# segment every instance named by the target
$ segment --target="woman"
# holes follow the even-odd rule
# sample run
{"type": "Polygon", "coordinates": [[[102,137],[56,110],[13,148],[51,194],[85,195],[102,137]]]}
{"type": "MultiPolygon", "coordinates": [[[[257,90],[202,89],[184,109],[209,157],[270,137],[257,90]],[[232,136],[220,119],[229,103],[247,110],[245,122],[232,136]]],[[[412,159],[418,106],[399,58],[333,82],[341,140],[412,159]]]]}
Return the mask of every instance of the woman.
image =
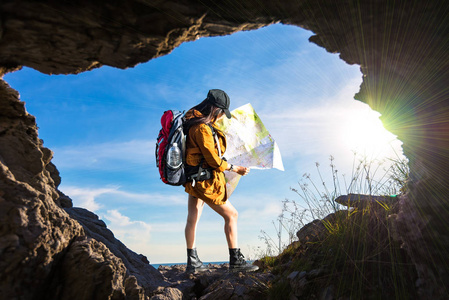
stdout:
{"type": "Polygon", "coordinates": [[[249,169],[241,166],[234,166],[221,157],[219,153],[223,153],[226,149],[226,137],[215,125],[215,121],[225,113],[228,118],[232,118],[229,111],[230,101],[229,97],[224,91],[217,89],[211,89],[208,94],[206,99],[198,105],[189,110],[186,114],[186,120],[184,129],[187,134],[186,147],[186,163],[189,167],[187,173],[190,180],[185,185],[185,190],[188,194],[188,215],[185,230],[185,235],[187,247],[187,271],[192,272],[209,270],[198,257],[195,245],[196,229],[205,203],[224,218],[225,224],[224,228],[230,255],[230,271],[255,271],[259,267],[248,264],[241,253],[237,243],[237,222],[238,212],[228,200],[223,170],[235,172],[243,176],[249,174],[249,169]]]}

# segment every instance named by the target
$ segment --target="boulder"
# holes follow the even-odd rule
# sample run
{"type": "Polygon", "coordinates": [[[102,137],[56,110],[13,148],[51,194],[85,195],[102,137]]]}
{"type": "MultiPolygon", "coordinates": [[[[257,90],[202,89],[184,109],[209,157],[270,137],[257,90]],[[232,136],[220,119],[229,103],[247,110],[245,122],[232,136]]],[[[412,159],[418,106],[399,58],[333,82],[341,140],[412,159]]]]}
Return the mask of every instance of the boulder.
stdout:
{"type": "Polygon", "coordinates": [[[127,273],[135,277],[140,286],[143,287],[147,295],[149,295],[160,286],[166,286],[163,276],[153,267],[145,256],[134,252],[128,248],[121,242],[115,238],[113,233],[109,230],[104,222],[98,218],[98,216],[88,210],[81,208],[72,207],[70,208],[65,208],[65,210],[70,216],[81,224],[87,236],[97,241],[101,242],[118,258],[120,258],[127,270],[127,273]]]}

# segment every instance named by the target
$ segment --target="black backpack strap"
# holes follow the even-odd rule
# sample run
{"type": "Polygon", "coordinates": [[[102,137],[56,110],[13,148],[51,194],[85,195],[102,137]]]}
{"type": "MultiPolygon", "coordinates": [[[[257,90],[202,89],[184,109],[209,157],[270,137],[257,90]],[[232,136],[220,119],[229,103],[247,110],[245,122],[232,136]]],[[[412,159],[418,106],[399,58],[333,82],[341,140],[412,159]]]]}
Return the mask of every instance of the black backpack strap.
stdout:
{"type": "MultiPolygon", "coordinates": [[[[203,168],[203,164],[205,163],[205,159],[204,156],[201,160],[200,164],[194,167],[188,167],[188,176],[187,174],[188,181],[192,181],[192,186],[195,186],[196,181],[201,181],[210,179],[212,174],[213,169],[211,167],[207,168],[203,168]]],[[[223,159],[221,156],[221,148],[218,140],[218,136],[215,129],[211,124],[207,123],[211,130],[213,135],[214,141],[217,145],[219,150],[220,159],[221,158],[223,162],[223,159]]]]}
{"type": "Polygon", "coordinates": [[[205,124],[208,125],[210,128],[214,137],[216,135],[216,131],[214,127],[209,123],[205,124]]]}
{"type": "Polygon", "coordinates": [[[221,164],[220,162],[220,167],[223,161],[223,154],[221,150],[220,142],[219,141],[218,136],[215,129],[209,124],[208,124],[212,131],[214,140],[215,140],[216,145],[217,143],[218,153],[221,160],[222,158],[221,164]]]}
{"type": "Polygon", "coordinates": [[[210,179],[212,174],[212,168],[203,168],[203,163],[204,165],[205,159],[203,158],[198,166],[189,168],[189,174],[187,175],[187,179],[188,181],[192,181],[192,186],[195,186],[196,182],[210,179]]]}

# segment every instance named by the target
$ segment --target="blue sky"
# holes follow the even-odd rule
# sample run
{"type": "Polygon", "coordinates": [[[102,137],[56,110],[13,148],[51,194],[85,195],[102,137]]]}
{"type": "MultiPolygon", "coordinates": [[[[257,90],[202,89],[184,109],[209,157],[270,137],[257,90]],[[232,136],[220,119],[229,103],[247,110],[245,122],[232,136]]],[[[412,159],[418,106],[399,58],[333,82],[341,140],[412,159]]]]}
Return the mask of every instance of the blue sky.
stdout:
{"type": "MultiPolygon", "coordinates": [[[[155,164],[154,149],[162,113],[169,109],[186,110],[203,100],[210,88],[224,89],[231,97],[231,110],[250,102],[281,149],[285,170],[252,170],[250,174],[242,179],[230,200],[239,212],[239,245],[248,257],[252,248],[264,245],[258,238],[262,229],[275,236],[271,222],[281,213],[282,199],[298,200],[289,187],[296,187],[304,172],[314,174],[315,162],[321,162],[326,173],[330,154],[335,157],[335,163],[340,172],[350,174],[353,161],[353,151],[365,155],[371,160],[381,161],[386,157],[401,156],[400,142],[382,127],[378,113],[370,110],[368,106],[352,99],[363,79],[357,65],[351,66],[314,44],[308,42],[311,32],[296,27],[277,24],[251,32],[241,32],[225,37],[204,38],[181,45],[170,54],[126,70],[105,67],[76,75],[45,75],[27,68],[5,76],[6,82],[19,91],[29,113],[36,115],[40,138],[44,140],[44,145],[54,151],[53,161],[60,171],[62,179],[61,190],[72,198],[75,206],[84,207],[98,214],[119,239],[134,251],[145,254],[152,263],[186,262],[184,232],[187,196],[182,187],[173,187],[161,183],[155,164]]],[[[202,261],[227,261],[228,255],[222,218],[206,207],[198,227],[197,247],[202,261]]]]}

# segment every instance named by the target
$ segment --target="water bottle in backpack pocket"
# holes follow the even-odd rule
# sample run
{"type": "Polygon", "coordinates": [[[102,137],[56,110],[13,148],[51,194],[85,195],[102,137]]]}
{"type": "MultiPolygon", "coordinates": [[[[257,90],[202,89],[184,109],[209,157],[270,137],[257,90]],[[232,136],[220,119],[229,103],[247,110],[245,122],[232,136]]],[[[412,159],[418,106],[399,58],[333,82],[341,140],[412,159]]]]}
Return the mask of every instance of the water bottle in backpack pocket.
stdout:
{"type": "Polygon", "coordinates": [[[182,162],[182,154],[180,148],[179,148],[177,143],[173,143],[173,145],[169,148],[167,156],[167,166],[174,170],[178,169],[181,166],[182,162]]]}
{"type": "Polygon", "coordinates": [[[183,184],[186,182],[185,169],[185,142],[186,138],[183,131],[184,113],[176,110],[171,110],[164,112],[161,118],[162,128],[157,139],[155,155],[157,167],[158,167],[161,179],[166,184],[178,186],[183,184]]]}

